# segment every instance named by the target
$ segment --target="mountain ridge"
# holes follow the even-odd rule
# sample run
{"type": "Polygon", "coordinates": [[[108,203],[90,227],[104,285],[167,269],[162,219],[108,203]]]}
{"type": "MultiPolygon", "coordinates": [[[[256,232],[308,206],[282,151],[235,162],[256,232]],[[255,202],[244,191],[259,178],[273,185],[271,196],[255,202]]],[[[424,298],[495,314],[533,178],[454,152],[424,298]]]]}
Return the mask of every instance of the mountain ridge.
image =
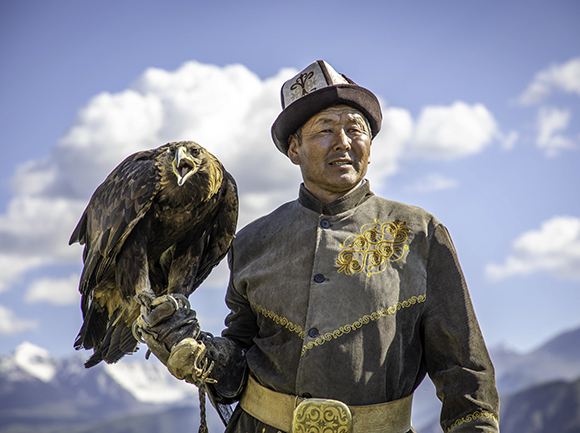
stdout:
{"type": "MultiPolygon", "coordinates": [[[[522,354],[503,346],[495,346],[489,350],[495,368],[497,387],[502,401],[519,392],[556,381],[571,382],[580,377],[580,327],[560,334],[533,350],[522,354]]],[[[439,414],[441,407],[441,403],[435,395],[435,387],[427,376],[415,392],[413,407],[413,424],[422,432],[440,431],[439,422],[439,414]]]]}
{"type": "Polygon", "coordinates": [[[13,353],[0,358],[0,431],[20,431],[29,427],[39,432],[46,430],[64,431],[63,426],[82,429],[86,425],[98,424],[108,419],[163,412],[172,408],[181,407],[197,413],[197,388],[174,378],[157,359],[148,362],[136,361],[121,362],[115,365],[99,365],[89,369],[84,368],[82,357],[52,358],[47,350],[24,341],[13,353]]]}
{"type": "MultiPolygon", "coordinates": [[[[114,365],[101,364],[89,369],[84,369],[82,357],[78,355],[65,358],[53,358],[47,350],[24,341],[13,353],[0,358],[0,433],[153,433],[166,432],[195,428],[199,422],[199,405],[196,387],[174,378],[158,360],[153,358],[148,361],[125,359],[114,365]]],[[[580,403],[576,404],[580,399],[580,369],[580,328],[559,335],[535,350],[525,354],[520,354],[501,347],[492,348],[490,352],[495,365],[502,404],[502,432],[509,432],[509,422],[526,413],[541,420],[552,419],[550,413],[542,413],[542,404],[554,412],[552,401],[541,402],[548,395],[554,401],[561,401],[566,395],[571,403],[568,425],[575,426],[576,417],[580,418],[580,403]]],[[[440,407],[432,384],[428,378],[419,386],[415,394],[413,422],[421,432],[441,431],[437,421],[440,407]]],[[[211,433],[223,432],[223,426],[214,410],[208,405],[208,422],[211,433]]],[[[540,430],[545,425],[537,420],[530,431],[547,433],[551,430],[540,430]]],[[[566,433],[579,432],[566,429],[566,433]]]]}

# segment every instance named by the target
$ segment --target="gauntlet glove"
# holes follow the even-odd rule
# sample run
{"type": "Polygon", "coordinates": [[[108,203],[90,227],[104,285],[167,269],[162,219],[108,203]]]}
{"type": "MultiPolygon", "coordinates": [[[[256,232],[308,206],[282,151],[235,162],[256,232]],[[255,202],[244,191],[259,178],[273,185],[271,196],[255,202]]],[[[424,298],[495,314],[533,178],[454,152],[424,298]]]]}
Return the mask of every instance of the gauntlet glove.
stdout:
{"type": "Polygon", "coordinates": [[[197,320],[195,311],[190,309],[186,298],[181,295],[164,295],[153,299],[140,296],[141,308],[141,315],[135,322],[133,326],[135,337],[140,341],[146,343],[149,349],[167,368],[177,378],[199,386],[206,383],[216,383],[209,376],[213,367],[213,362],[209,363],[205,356],[206,350],[205,346],[201,340],[200,326],[197,320]]]}

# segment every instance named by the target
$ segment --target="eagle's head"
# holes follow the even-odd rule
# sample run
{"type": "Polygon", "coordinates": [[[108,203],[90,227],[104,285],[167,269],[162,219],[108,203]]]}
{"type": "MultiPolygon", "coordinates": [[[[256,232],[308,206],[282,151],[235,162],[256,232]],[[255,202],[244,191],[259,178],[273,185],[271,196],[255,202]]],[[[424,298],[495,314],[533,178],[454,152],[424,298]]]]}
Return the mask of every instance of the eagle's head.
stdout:
{"type": "MultiPolygon", "coordinates": [[[[171,145],[167,150],[171,158],[171,168],[176,178],[177,186],[183,187],[189,184],[198,175],[203,177],[203,183],[207,188],[207,194],[204,200],[208,200],[212,196],[219,190],[223,179],[223,173],[221,165],[215,156],[198,144],[192,141],[181,141],[183,142],[170,143],[171,145]]],[[[201,186],[199,181],[195,181],[197,187],[201,186]]]]}

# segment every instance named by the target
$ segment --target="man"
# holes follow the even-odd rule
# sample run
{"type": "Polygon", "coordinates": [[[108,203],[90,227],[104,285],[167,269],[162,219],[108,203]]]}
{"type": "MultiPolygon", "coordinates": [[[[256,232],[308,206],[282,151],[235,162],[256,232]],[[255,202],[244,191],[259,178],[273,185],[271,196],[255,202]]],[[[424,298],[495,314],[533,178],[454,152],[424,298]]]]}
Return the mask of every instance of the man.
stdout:
{"type": "MultiPolygon", "coordinates": [[[[209,388],[215,403],[225,404],[240,400],[225,432],[303,432],[327,431],[363,433],[382,432],[403,433],[412,431],[410,417],[412,394],[428,372],[442,401],[441,426],[445,432],[498,432],[498,399],[493,368],[481,334],[453,245],[445,227],[425,210],[374,196],[365,177],[370,158],[371,144],[381,125],[381,110],[376,96],[333,70],[326,62],[316,61],[282,87],[283,110],[271,129],[276,146],[301,168],[303,180],[297,200],[248,225],[237,234],[229,256],[231,275],[226,300],[231,312],[226,319],[227,327],[219,338],[195,333],[189,343],[166,344],[168,349],[161,357],[176,376],[209,388]]],[[[158,342],[143,323],[144,338],[157,355],[158,342]]]]}

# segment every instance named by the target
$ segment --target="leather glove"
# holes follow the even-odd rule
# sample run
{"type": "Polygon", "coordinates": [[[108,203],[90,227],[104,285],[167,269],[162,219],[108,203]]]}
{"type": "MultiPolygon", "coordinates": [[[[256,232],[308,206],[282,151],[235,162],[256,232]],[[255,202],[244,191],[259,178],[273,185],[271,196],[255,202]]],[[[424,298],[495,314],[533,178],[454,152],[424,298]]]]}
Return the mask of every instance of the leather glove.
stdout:
{"type": "MultiPolygon", "coordinates": [[[[163,364],[167,365],[173,348],[185,339],[196,341],[200,334],[200,327],[196,317],[196,312],[190,309],[187,299],[180,295],[167,295],[155,297],[141,293],[139,297],[141,304],[141,314],[133,326],[134,335],[140,341],[146,343],[150,350],[163,364]]],[[[201,350],[195,350],[197,354],[201,350]]],[[[181,355],[179,359],[185,359],[181,355]]]]}
{"type": "MultiPolygon", "coordinates": [[[[246,381],[247,373],[246,351],[235,341],[225,337],[215,337],[210,334],[202,332],[203,340],[207,350],[207,357],[210,361],[214,361],[215,365],[211,373],[212,378],[216,379],[217,383],[209,387],[213,397],[214,402],[224,405],[228,405],[233,403],[239,399],[246,381]]],[[[218,409],[223,417],[222,408],[218,409]]],[[[226,419],[232,416],[230,414],[226,419]]]]}
{"type": "Polygon", "coordinates": [[[203,342],[190,338],[185,338],[172,348],[167,364],[169,371],[177,378],[193,384],[199,387],[204,384],[210,383],[213,384],[218,382],[209,376],[214,366],[214,361],[209,362],[206,356],[206,348],[203,342]]]}
{"type": "Polygon", "coordinates": [[[209,362],[206,356],[206,349],[200,337],[201,332],[195,311],[190,309],[186,298],[179,295],[167,295],[153,298],[148,295],[141,294],[139,298],[141,305],[141,314],[134,324],[134,333],[137,339],[146,343],[152,353],[163,363],[167,366],[169,371],[177,378],[199,386],[206,383],[217,383],[209,375],[214,365],[213,361],[209,362]]]}

